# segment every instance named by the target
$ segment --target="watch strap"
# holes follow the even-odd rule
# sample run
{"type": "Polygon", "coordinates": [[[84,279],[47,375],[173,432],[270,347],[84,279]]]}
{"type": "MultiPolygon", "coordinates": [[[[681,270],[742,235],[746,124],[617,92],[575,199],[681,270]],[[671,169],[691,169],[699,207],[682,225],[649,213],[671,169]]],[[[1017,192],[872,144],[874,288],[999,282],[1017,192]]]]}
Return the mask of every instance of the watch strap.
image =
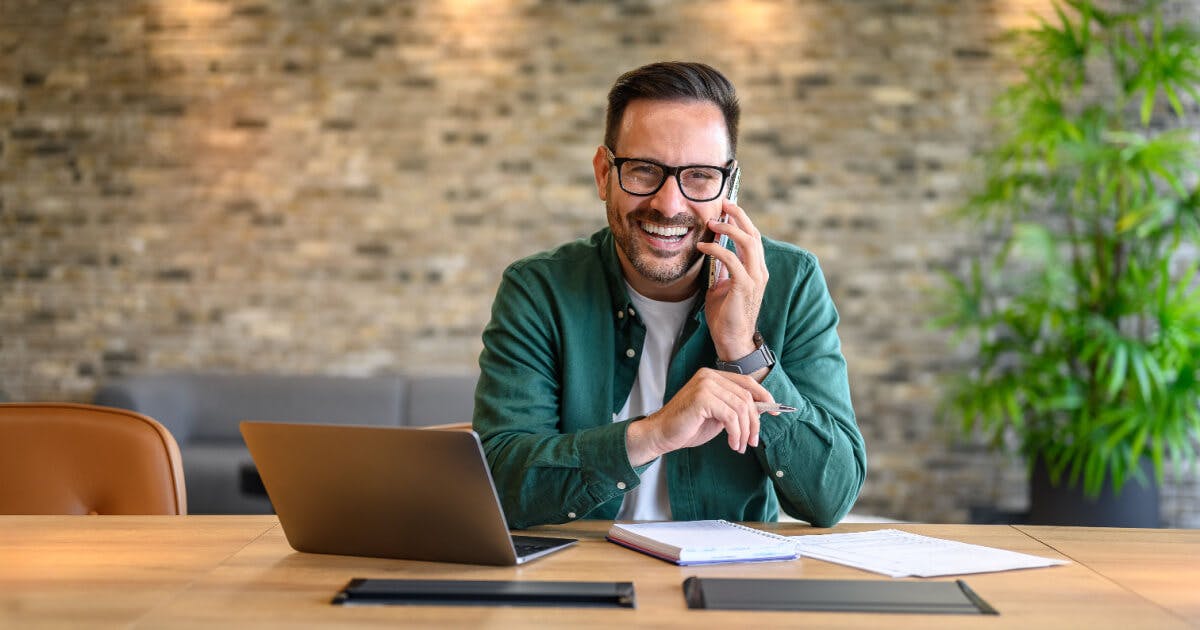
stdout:
{"type": "Polygon", "coordinates": [[[776,362],[776,358],[759,333],[755,333],[755,340],[758,346],[753,352],[739,359],[727,362],[718,359],[715,364],[716,369],[741,374],[750,374],[763,368],[773,367],[776,362]]]}

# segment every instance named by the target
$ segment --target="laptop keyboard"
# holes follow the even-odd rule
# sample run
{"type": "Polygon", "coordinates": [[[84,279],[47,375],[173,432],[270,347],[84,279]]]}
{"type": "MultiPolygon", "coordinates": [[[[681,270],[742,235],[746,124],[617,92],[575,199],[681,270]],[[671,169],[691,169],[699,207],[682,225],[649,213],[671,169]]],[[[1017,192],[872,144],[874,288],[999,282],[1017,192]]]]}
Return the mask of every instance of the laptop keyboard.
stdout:
{"type": "Polygon", "coordinates": [[[571,541],[561,539],[517,536],[512,536],[513,544],[517,557],[525,557],[543,551],[561,546],[571,541]]]}

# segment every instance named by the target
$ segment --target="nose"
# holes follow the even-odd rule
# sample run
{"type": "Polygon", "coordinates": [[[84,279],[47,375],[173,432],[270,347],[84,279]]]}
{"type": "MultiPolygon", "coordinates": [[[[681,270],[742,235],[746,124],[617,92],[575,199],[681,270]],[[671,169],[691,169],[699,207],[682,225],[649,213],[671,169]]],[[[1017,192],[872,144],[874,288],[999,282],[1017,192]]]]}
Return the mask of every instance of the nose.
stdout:
{"type": "Polygon", "coordinates": [[[687,198],[682,194],[676,177],[668,177],[653,198],[653,207],[668,218],[689,210],[687,198]]]}

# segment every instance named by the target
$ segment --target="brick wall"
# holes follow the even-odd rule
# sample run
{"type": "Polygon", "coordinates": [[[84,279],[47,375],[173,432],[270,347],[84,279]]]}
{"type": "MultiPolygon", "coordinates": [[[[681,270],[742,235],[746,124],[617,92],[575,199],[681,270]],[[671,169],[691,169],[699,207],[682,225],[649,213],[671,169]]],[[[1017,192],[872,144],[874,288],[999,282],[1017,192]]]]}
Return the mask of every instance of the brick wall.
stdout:
{"type": "MultiPolygon", "coordinates": [[[[1046,7],[1040,1],[553,1],[117,0],[94,1],[0,0],[0,388],[13,398],[86,400],[102,381],[126,373],[188,369],[369,374],[412,368],[450,370],[473,366],[501,268],[517,257],[590,233],[605,220],[593,188],[590,158],[602,135],[604,95],[623,70],[658,59],[697,59],[717,65],[738,84],[744,107],[742,201],[764,233],[818,253],[843,317],[842,332],[859,419],[870,449],[870,476],[858,509],[911,520],[962,521],[974,503],[1021,509],[1025,499],[1022,468],[950,433],[936,418],[937,374],[955,362],[942,334],[930,330],[929,289],[973,238],[945,221],[971,177],[970,160],[986,139],[988,105],[1013,69],[997,35],[1046,7]]],[[[1171,523],[1200,526],[1196,485],[1179,484],[1167,492],[1171,523]]]]}

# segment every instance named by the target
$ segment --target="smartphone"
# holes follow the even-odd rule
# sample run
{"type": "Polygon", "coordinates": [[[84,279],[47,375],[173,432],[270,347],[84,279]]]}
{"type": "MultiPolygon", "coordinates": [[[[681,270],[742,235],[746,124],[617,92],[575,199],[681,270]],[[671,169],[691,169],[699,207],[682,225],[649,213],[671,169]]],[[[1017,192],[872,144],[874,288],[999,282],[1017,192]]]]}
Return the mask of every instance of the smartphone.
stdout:
{"type": "MultiPolygon", "coordinates": [[[[733,203],[737,203],[739,186],[740,186],[740,167],[735,167],[729,183],[728,199],[733,203]]],[[[722,269],[722,263],[715,257],[709,256],[709,271],[708,288],[713,287],[718,280],[722,269]]],[[[717,238],[715,242],[722,247],[728,247],[728,235],[721,234],[717,238]]],[[[728,214],[722,213],[717,222],[726,223],[729,221],[728,214]]]]}

